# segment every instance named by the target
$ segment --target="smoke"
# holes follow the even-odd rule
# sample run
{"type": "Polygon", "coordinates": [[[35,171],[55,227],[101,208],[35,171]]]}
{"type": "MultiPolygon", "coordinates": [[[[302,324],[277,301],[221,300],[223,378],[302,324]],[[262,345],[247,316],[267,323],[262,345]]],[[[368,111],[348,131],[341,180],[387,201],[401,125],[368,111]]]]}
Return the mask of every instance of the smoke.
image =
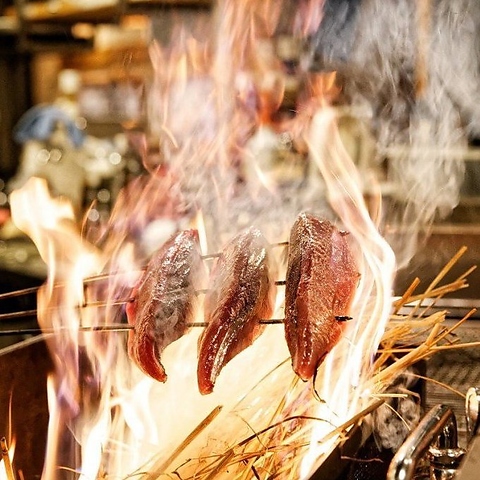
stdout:
{"type": "MultiPolygon", "coordinates": [[[[278,60],[273,50],[272,37],[279,21],[282,2],[247,0],[240,2],[226,0],[218,2],[203,37],[178,27],[169,42],[153,44],[151,54],[155,75],[149,98],[149,120],[151,132],[158,137],[160,158],[175,179],[175,188],[179,191],[186,214],[203,211],[210,249],[218,249],[228,238],[249,225],[260,226],[271,242],[280,240],[298,212],[297,194],[287,195],[263,168],[255,168],[255,163],[273,163],[282,147],[278,135],[273,133],[269,136],[259,128],[259,117],[276,110],[283,96],[283,87],[278,60]],[[276,144],[268,145],[265,153],[265,139],[273,137],[276,144]]],[[[157,165],[146,162],[146,168],[155,173],[157,165]]]]}
{"type": "Polygon", "coordinates": [[[475,0],[441,0],[422,2],[412,2],[408,0],[343,0],[339,2],[328,1],[325,10],[325,17],[313,43],[317,66],[326,70],[336,70],[342,79],[344,102],[370,111],[370,124],[378,145],[377,162],[388,161],[387,182],[394,187],[384,218],[385,235],[396,251],[399,265],[405,264],[415,251],[418,231],[427,227],[436,219],[446,217],[457,204],[464,173],[463,157],[457,152],[467,146],[468,138],[480,134],[480,109],[475,100],[480,94],[479,69],[479,45],[480,3],[475,0]]]}
{"type": "MultiPolygon", "coordinates": [[[[217,4],[214,15],[196,31],[190,25],[173,33],[171,44],[152,46],[152,60],[156,73],[150,97],[150,128],[159,138],[160,150],[174,172],[187,209],[209,212],[212,231],[230,236],[249,224],[281,225],[271,236],[277,236],[305,204],[305,193],[296,185],[285,193],[272,184],[257,183],[253,192],[238,176],[243,162],[251,163],[253,153],[248,141],[258,129],[259,115],[282,94],[281,81],[271,75],[278,67],[267,47],[276,33],[292,33],[300,24],[305,35],[303,17],[317,18],[316,31],[306,42],[314,60],[308,67],[328,71],[335,70],[342,86],[342,102],[361,114],[371,128],[377,147],[372,163],[386,177],[381,179],[388,189],[383,212],[382,232],[395,251],[399,268],[406,265],[415,252],[420,234],[436,220],[446,217],[458,203],[465,170],[462,152],[471,137],[480,136],[480,109],[474,100],[479,97],[480,3],[475,0],[427,0],[420,2],[405,0],[324,0],[268,2],[223,0],[217,4]],[[270,89],[270,99],[264,96],[270,89]]],[[[316,193],[313,202],[321,202],[316,193]]]]}

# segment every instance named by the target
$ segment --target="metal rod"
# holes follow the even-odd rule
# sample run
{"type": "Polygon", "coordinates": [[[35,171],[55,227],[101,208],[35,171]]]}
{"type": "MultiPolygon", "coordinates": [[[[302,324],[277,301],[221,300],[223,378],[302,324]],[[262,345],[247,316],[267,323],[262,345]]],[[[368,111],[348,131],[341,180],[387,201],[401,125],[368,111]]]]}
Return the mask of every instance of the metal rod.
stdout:
{"type": "Polygon", "coordinates": [[[19,335],[30,335],[60,333],[67,331],[72,331],[74,330],[82,332],[126,332],[134,330],[134,326],[126,324],[111,324],[113,325],[93,326],[81,326],[76,329],[72,327],[43,328],[28,328],[6,329],[0,330],[0,336],[19,335]]]}
{"type": "Polygon", "coordinates": [[[29,317],[36,317],[37,313],[37,312],[36,308],[35,310],[31,310],[15,312],[7,313],[0,314],[0,321],[7,320],[13,320],[18,318],[29,317]]]}
{"type": "MultiPolygon", "coordinates": [[[[88,308],[86,307],[98,308],[118,306],[121,306],[134,301],[134,298],[129,298],[127,299],[120,299],[109,301],[102,300],[98,301],[90,301],[78,306],[78,308],[88,308]]],[[[31,317],[37,317],[37,309],[33,309],[29,310],[15,312],[3,313],[0,314],[0,321],[10,320],[14,320],[18,318],[31,317]]],[[[287,285],[285,280],[280,280],[275,282],[276,285],[281,286],[287,285]]],[[[197,290],[196,293],[199,294],[205,294],[209,290],[204,288],[203,290],[197,290]]],[[[348,317],[338,317],[338,320],[345,319],[348,317]]],[[[15,292],[11,292],[11,296],[15,296],[15,292]]],[[[0,299],[5,298],[0,295],[0,299]]]]}
{"type": "MultiPolygon", "coordinates": [[[[108,301],[103,300],[97,301],[90,301],[78,306],[78,308],[85,308],[90,307],[99,308],[106,307],[121,306],[134,301],[134,298],[127,298],[129,299],[124,299],[108,301]]],[[[38,314],[36,309],[22,311],[3,313],[0,314],[0,321],[11,320],[19,318],[35,316],[38,314]]],[[[17,291],[6,294],[0,294],[0,300],[7,298],[19,296],[26,293],[33,293],[37,291],[39,287],[17,291]]],[[[283,286],[287,284],[285,280],[274,281],[277,286],[283,286]]],[[[204,294],[208,292],[208,289],[202,289],[195,292],[198,294],[204,294]]]]}
{"type": "MultiPolygon", "coordinates": [[[[18,318],[31,317],[37,317],[38,309],[30,310],[0,314],[0,322],[8,320],[14,320],[18,318]]],[[[127,300],[120,300],[109,303],[101,302],[95,302],[87,303],[77,307],[80,308],[95,307],[120,306],[132,301],[132,298],[127,300]]],[[[284,319],[263,319],[258,321],[261,324],[277,324],[284,323],[284,319]]],[[[353,317],[347,315],[333,316],[339,322],[344,322],[353,320],[353,317]]],[[[197,322],[187,325],[189,326],[206,326],[209,322],[197,322]]]]}
{"type": "MultiPolygon", "coordinates": [[[[2,300],[24,295],[34,294],[38,292],[41,287],[31,287],[23,289],[4,293],[0,293],[0,300],[2,300]]],[[[92,283],[97,281],[106,280],[113,276],[129,275],[133,272],[129,271],[130,272],[117,272],[105,273],[87,277],[83,281],[83,283],[86,284],[92,283]]],[[[205,260],[208,259],[217,258],[221,256],[221,252],[203,255],[200,257],[205,260]]],[[[289,242],[285,241],[283,242],[278,242],[271,245],[273,247],[288,246],[289,242]]],[[[285,285],[285,280],[280,280],[275,282],[277,286],[278,285],[285,285]]],[[[59,282],[53,286],[60,286],[64,285],[64,282],[59,282]]],[[[138,271],[143,271],[147,268],[145,266],[138,271]]]]}
{"type": "Polygon", "coordinates": [[[456,449],[458,445],[457,426],[455,416],[451,408],[445,405],[439,404],[434,407],[428,412],[415,429],[411,433],[392,459],[387,475],[387,480],[411,480],[414,475],[416,467],[419,461],[433,443],[438,439],[438,448],[456,449]]]}
{"type": "MultiPolygon", "coordinates": [[[[41,287],[32,287],[30,288],[3,293],[0,294],[0,300],[2,300],[37,293],[41,287]]],[[[84,280],[84,284],[87,284],[104,279],[116,274],[104,274],[93,277],[89,277],[84,280]]],[[[129,302],[131,299],[116,301],[114,303],[110,303],[107,305],[116,305],[129,302]]],[[[274,285],[280,286],[284,286],[287,282],[284,280],[277,280],[274,285]]],[[[197,293],[206,293],[209,289],[204,289],[202,290],[198,290],[197,293]]],[[[94,306],[107,306],[106,302],[103,302],[103,304],[94,306]]],[[[62,284],[57,284],[54,286],[59,286],[62,284]]],[[[91,303],[87,305],[94,305],[91,303]]]]}
{"type": "MultiPolygon", "coordinates": [[[[110,325],[88,326],[81,326],[77,328],[69,327],[45,328],[24,328],[4,329],[0,329],[0,336],[21,335],[30,335],[45,334],[60,333],[65,331],[74,330],[82,332],[126,332],[133,331],[135,327],[129,324],[112,324],[110,325]]],[[[269,325],[284,324],[284,319],[269,319],[267,320],[259,320],[259,324],[269,325]]],[[[208,326],[208,322],[190,322],[185,325],[189,328],[200,328],[208,326]]]]}
{"type": "Polygon", "coordinates": [[[130,299],[122,300],[124,299],[118,300],[106,301],[104,300],[87,302],[78,307],[80,308],[94,307],[98,308],[116,306],[121,306],[134,301],[134,298],[128,298],[130,299]]]}
{"type": "Polygon", "coordinates": [[[31,288],[27,288],[11,292],[1,293],[0,295],[0,299],[6,299],[15,297],[20,296],[32,294],[36,293],[38,291],[39,287],[29,287],[31,288]]]}

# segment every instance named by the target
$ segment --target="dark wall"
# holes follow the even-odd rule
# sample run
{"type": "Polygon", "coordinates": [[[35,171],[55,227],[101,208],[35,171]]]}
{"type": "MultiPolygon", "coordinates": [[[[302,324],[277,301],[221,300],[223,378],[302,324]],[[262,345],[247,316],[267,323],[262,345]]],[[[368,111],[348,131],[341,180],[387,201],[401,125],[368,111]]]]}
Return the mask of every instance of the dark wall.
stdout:
{"type": "Polygon", "coordinates": [[[20,150],[20,146],[14,143],[12,133],[13,129],[22,114],[28,110],[32,105],[31,89],[30,82],[30,55],[17,53],[14,50],[14,39],[1,38],[2,46],[0,49],[0,180],[6,180],[15,173],[19,159],[20,150]],[[10,42],[12,50],[8,48],[10,42]]]}
{"type": "Polygon", "coordinates": [[[0,436],[9,437],[12,432],[16,439],[16,447],[13,463],[13,467],[18,479],[20,470],[25,479],[33,480],[40,479],[43,467],[47,434],[48,416],[46,384],[48,373],[53,369],[46,345],[42,342],[34,343],[19,344],[16,348],[2,350],[0,354],[0,366],[2,373],[0,381],[0,436]]]}

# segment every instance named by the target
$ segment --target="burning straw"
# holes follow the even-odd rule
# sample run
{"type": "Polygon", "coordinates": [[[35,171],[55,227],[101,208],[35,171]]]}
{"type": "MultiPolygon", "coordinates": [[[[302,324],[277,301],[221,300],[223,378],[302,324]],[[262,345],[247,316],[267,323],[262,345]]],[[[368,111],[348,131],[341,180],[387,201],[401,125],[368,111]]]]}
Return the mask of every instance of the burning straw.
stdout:
{"type": "Polygon", "coordinates": [[[0,445],[2,456],[2,458],[6,475],[7,480],[15,480],[15,477],[9,453],[9,449],[7,441],[5,437],[0,438],[0,445]]]}
{"type": "Polygon", "coordinates": [[[404,369],[441,348],[450,347],[453,330],[442,326],[447,312],[431,313],[420,305],[424,299],[438,298],[466,286],[465,275],[451,284],[441,284],[450,264],[423,294],[417,294],[415,283],[391,310],[391,286],[396,266],[392,248],[381,235],[365,204],[362,179],[340,140],[333,109],[324,108],[322,99],[312,98],[312,117],[295,140],[308,147],[312,172],[307,185],[296,183],[284,191],[271,179],[265,183],[268,168],[241,189],[235,167],[245,150],[255,153],[247,138],[262,105],[250,112],[248,100],[251,88],[261,94],[267,79],[275,87],[268,102],[274,104],[281,89],[271,77],[263,74],[268,63],[261,60],[255,42],[269,40],[281,2],[231,1],[219,2],[215,42],[207,48],[198,42],[186,41],[187,56],[173,49],[170,69],[168,51],[155,44],[150,51],[156,72],[149,107],[157,113],[149,120],[160,141],[169,172],[159,184],[157,168],[145,159],[145,167],[154,173],[148,184],[136,183],[131,202],[118,202],[104,244],[93,246],[78,235],[72,209],[54,203],[40,188],[25,196],[11,194],[12,212],[17,205],[21,228],[33,238],[49,266],[49,280],[39,293],[39,318],[44,328],[66,328],[49,343],[58,369],[50,390],[51,426],[44,478],[53,479],[62,461],[59,442],[68,428],[81,447],[82,477],[92,479],[105,471],[107,478],[177,478],[186,479],[306,478],[325,457],[347,437],[352,426],[361,422],[388,397],[388,386],[404,369]],[[117,334],[93,335],[79,330],[83,326],[101,327],[115,322],[113,309],[77,308],[85,298],[84,280],[105,272],[130,271],[129,277],[98,288],[99,296],[126,298],[138,278],[138,266],[152,245],[145,245],[148,236],[135,236],[157,220],[159,206],[172,222],[188,221],[185,212],[196,209],[208,214],[206,232],[213,251],[235,232],[251,224],[262,224],[271,243],[282,239],[293,217],[303,210],[334,211],[339,223],[350,232],[356,251],[361,278],[352,310],[351,328],[321,366],[313,383],[298,382],[291,368],[282,328],[269,324],[261,338],[225,367],[212,395],[202,397],[196,389],[196,346],[200,329],[194,329],[166,349],[162,358],[170,379],[164,384],[155,383],[139,372],[125,351],[124,338],[117,334]],[[418,306],[411,315],[401,316],[399,306],[416,300],[418,306]],[[170,206],[182,204],[182,212],[170,212],[170,206]],[[172,192],[172,197],[158,199],[159,192],[172,192]],[[189,57],[200,60],[184,68],[189,57]],[[52,288],[60,282],[65,282],[65,288],[52,288]]]}
{"type": "MultiPolygon", "coordinates": [[[[356,305],[352,326],[337,348],[328,355],[313,384],[299,382],[292,371],[281,327],[271,324],[262,336],[248,349],[226,366],[212,396],[202,397],[196,390],[196,344],[198,332],[191,332],[170,347],[163,357],[170,379],[164,384],[155,384],[137,372],[126,354],[122,340],[102,336],[86,339],[79,329],[82,321],[90,320],[93,328],[110,318],[91,314],[92,309],[76,309],[84,293],[83,280],[101,272],[103,256],[86,244],[88,254],[78,258],[100,261],[98,265],[85,262],[76,282],[68,290],[42,288],[44,318],[51,320],[51,307],[55,307],[57,328],[70,321],[68,335],[57,335],[53,351],[58,357],[60,368],[57,391],[52,391],[52,404],[57,403],[58,419],[67,418],[68,426],[81,442],[84,478],[95,478],[101,470],[109,478],[141,478],[148,480],[171,478],[211,480],[226,479],[306,478],[347,437],[352,427],[361,422],[389,396],[388,387],[399,374],[416,362],[443,348],[458,347],[452,340],[453,328],[445,328],[443,324],[447,312],[431,313],[424,303],[466,287],[468,271],[450,283],[442,283],[465,249],[460,250],[423,293],[417,293],[418,281],[392,306],[388,281],[376,280],[376,291],[372,286],[373,280],[364,275],[357,297],[368,304],[356,305]],[[401,315],[400,308],[413,302],[417,303],[409,315],[401,315]],[[382,347],[373,365],[369,360],[378,350],[369,348],[371,342],[382,347]],[[67,293],[73,297],[70,309],[61,302],[67,293]],[[89,354],[94,361],[87,362],[86,347],[95,347],[89,354]],[[305,467],[304,460],[308,455],[315,460],[305,467]],[[372,323],[382,318],[381,331],[372,323]],[[74,369],[67,370],[66,355],[74,369]]],[[[372,252],[363,253],[378,278],[386,270],[377,258],[390,257],[372,223],[368,223],[368,215],[342,150],[324,149],[325,159],[339,160],[338,166],[330,162],[327,173],[343,181],[343,190],[331,189],[342,194],[333,198],[349,230],[362,246],[373,240],[372,252]],[[343,196],[350,201],[342,205],[343,196]]],[[[50,254],[52,244],[78,241],[77,250],[83,254],[83,245],[68,224],[66,232],[51,228],[42,230],[41,242],[50,254]]],[[[49,447],[52,453],[46,478],[53,478],[61,460],[57,456],[55,427],[68,428],[59,420],[53,424],[49,447]]],[[[331,115],[319,119],[318,126],[329,125],[323,131],[329,133],[331,115]]],[[[62,266],[79,266],[68,256],[64,256],[62,266]]],[[[55,274],[47,286],[55,285],[55,274]]],[[[57,281],[65,281],[64,274],[57,281]]]]}
{"type": "MultiPolygon", "coordinates": [[[[40,292],[40,308],[44,320],[58,323],[54,327],[70,326],[52,341],[52,350],[58,362],[56,383],[52,387],[53,422],[51,430],[49,466],[45,478],[53,478],[61,460],[58,456],[58,430],[70,428],[82,446],[83,478],[97,478],[100,472],[106,472],[107,478],[177,478],[186,479],[306,478],[348,435],[353,425],[360,423],[389,396],[388,387],[405,369],[442,348],[459,347],[451,340],[454,329],[443,326],[447,312],[431,313],[423,303],[466,287],[468,271],[451,283],[441,283],[466,249],[461,250],[445,267],[423,293],[417,293],[418,281],[392,307],[390,287],[391,256],[367,212],[344,151],[340,148],[316,149],[319,164],[333,179],[330,189],[331,201],[360,248],[372,246],[359,254],[370,269],[364,268],[350,329],[321,367],[313,383],[303,383],[297,380],[291,368],[282,328],[272,324],[254,344],[225,367],[212,395],[202,397],[196,389],[196,344],[199,332],[191,332],[167,348],[162,357],[170,378],[165,384],[156,384],[139,374],[126,354],[123,341],[118,335],[88,337],[79,327],[89,320],[93,328],[111,320],[107,315],[94,315],[98,309],[77,309],[84,295],[83,279],[100,274],[106,257],[75,235],[70,222],[65,231],[50,226],[50,217],[43,230],[39,228],[40,244],[53,259],[53,246],[75,245],[82,269],[70,255],[61,256],[61,270],[40,292]],[[76,275],[66,289],[54,288],[55,282],[66,282],[65,268],[70,266],[76,275]],[[416,301],[413,313],[401,316],[400,307],[416,301]],[[373,365],[369,360],[377,351],[378,343],[382,347],[373,365]],[[306,456],[314,459],[305,466],[306,456]],[[341,179],[343,188],[334,188],[341,179]]],[[[317,118],[318,131],[336,138],[331,113],[317,118]]],[[[325,138],[319,137],[316,141],[327,143],[325,138]]],[[[36,233],[29,221],[25,225],[36,233]]],[[[121,284],[124,291],[132,285],[121,284]]]]}
{"type": "MultiPolygon", "coordinates": [[[[213,451],[206,455],[192,456],[192,445],[216,419],[221,410],[220,406],[214,409],[184,440],[168,459],[154,458],[144,467],[144,474],[140,470],[126,478],[138,477],[147,480],[170,478],[209,480],[229,478],[239,480],[250,478],[262,479],[283,478],[288,479],[299,478],[298,458],[311,446],[312,429],[320,423],[327,426],[326,433],[318,442],[329,446],[324,453],[325,458],[335,447],[340,446],[347,438],[352,427],[364,423],[368,416],[384,403],[388,398],[404,394],[391,393],[387,390],[397,376],[416,363],[445,348],[468,348],[477,344],[457,343],[453,332],[473,314],[474,309],[448,329],[444,324],[448,311],[428,313],[437,300],[446,295],[468,287],[467,278],[475,267],[469,269],[453,281],[446,283],[441,283],[467,249],[462,247],[421,294],[416,291],[421,280],[415,279],[402,297],[394,300],[389,323],[383,337],[377,358],[372,367],[372,375],[369,381],[361,387],[368,399],[364,408],[336,427],[325,419],[311,414],[322,400],[296,378],[273,406],[270,415],[265,415],[264,427],[253,431],[221,451],[213,451]],[[399,314],[401,308],[408,305],[413,307],[408,314],[399,314]],[[291,404],[291,398],[298,399],[291,404]]],[[[206,444],[215,433],[210,430],[200,442],[206,444]]],[[[279,368],[290,367],[287,359],[279,368]]],[[[322,380],[317,377],[316,384],[322,380]]]]}

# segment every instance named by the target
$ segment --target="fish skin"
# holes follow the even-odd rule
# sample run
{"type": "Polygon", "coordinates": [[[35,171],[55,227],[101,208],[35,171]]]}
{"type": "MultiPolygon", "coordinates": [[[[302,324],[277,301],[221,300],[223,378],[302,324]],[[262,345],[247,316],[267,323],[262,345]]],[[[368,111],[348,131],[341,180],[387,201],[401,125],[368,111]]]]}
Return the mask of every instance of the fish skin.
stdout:
{"type": "Polygon", "coordinates": [[[145,272],[133,290],[132,295],[133,300],[127,304],[126,311],[129,324],[135,327],[133,331],[129,332],[128,347],[128,354],[145,374],[161,382],[165,382],[168,378],[161,362],[161,354],[166,347],[183,336],[188,330],[188,324],[193,320],[197,305],[194,283],[205,274],[199,246],[198,230],[190,229],[181,232],[173,236],[157,251],[148,264],[145,272]]]}
{"type": "Polygon", "coordinates": [[[334,317],[348,316],[351,303],[353,299],[359,276],[347,239],[347,232],[341,232],[327,220],[322,220],[310,214],[301,213],[291,229],[287,266],[285,298],[285,332],[287,344],[292,358],[292,368],[303,381],[313,378],[317,369],[325,357],[340,339],[347,323],[334,317]]]}
{"type": "Polygon", "coordinates": [[[276,289],[274,276],[275,268],[269,250],[269,245],[259,230],[252,227],[235,237],[226,245],[211,274],[210,286],[205,298],[205,320],[208,324],[200,338],[197,374],[199,392],[204,395],[212,392],[217,378],[224,366],[237,355],[248,347],[263,333],[265,326],[259,323],[259,319],[268,319],[273,315],[276,289]]]}

